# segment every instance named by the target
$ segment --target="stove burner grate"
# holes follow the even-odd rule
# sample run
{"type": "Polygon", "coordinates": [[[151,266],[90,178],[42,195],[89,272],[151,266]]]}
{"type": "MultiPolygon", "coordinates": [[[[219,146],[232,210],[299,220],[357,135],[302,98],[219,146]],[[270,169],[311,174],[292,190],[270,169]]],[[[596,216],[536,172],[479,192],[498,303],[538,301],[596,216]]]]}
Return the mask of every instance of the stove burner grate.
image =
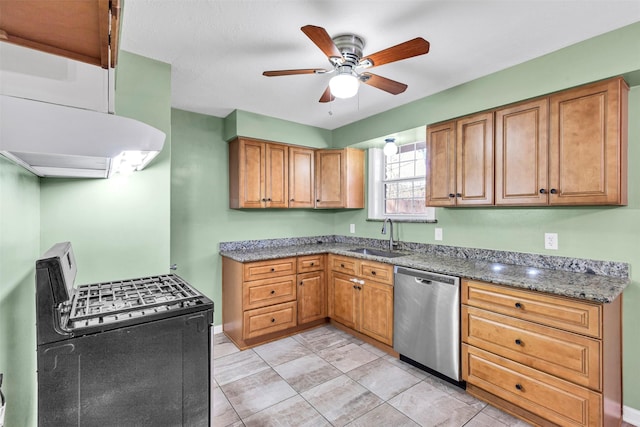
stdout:
{"type": "Polygon", "coordinates": [[[157,276],[85,285],[79,286],[73,298],[69,319],[72,322],[106,317],[113,318],[115,314],[121,313],[151,309],[155,311],[168,310],[177,307],[194,304],[202,295],[179,277],[170,274],[157,276]]]}

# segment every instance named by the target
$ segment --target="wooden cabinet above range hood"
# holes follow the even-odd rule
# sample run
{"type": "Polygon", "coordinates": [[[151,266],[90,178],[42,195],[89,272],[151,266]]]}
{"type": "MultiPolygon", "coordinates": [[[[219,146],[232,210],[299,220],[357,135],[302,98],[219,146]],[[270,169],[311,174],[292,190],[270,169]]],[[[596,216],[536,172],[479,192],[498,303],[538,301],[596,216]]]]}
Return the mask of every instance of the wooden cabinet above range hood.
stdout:
{"type": "Polygon", "coordinates": [[[98,66],[106,69],[115,67],[117,62],[120,9],[120,0],[46,0],[8,1],[0,0],[0,40],[98,66]]]}

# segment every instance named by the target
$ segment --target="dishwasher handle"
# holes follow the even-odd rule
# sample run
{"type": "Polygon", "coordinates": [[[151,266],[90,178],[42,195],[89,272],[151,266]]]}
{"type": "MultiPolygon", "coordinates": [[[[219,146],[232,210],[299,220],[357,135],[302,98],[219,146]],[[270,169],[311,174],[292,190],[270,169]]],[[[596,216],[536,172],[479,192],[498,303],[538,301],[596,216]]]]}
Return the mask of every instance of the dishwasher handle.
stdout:
{"type": "Polygon", "coordinates": [[[396,277],[401,275],[415,278],[416,282],[424,284],[431,284],[431,282],[437,282],[456,286],[459,285],[460,279],[457,277],[419,270],[403,267],[395,266],[395,273],[396,277]]]}

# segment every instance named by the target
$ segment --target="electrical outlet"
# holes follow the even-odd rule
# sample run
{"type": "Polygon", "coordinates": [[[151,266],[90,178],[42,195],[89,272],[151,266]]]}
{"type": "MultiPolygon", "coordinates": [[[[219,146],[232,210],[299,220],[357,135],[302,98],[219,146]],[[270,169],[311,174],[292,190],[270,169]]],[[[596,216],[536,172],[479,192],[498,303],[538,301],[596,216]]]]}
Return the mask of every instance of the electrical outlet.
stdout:
{"type": "Polygon", "coordinates": [[[354,234],[355,232],[355,224],[350,224],[350,233],[354,234]]]}
{"type": "Polygon", "coordinates": [[[435,228],[434,239],[437,241],[442,241],[443,239],[443,229],[441,228],[435,228]]]}
{"type": "Polygon", "coordinates": [[[556,233],[545,233],[545,249],[554,250],[558,250],[558,234],[556,233]]]}

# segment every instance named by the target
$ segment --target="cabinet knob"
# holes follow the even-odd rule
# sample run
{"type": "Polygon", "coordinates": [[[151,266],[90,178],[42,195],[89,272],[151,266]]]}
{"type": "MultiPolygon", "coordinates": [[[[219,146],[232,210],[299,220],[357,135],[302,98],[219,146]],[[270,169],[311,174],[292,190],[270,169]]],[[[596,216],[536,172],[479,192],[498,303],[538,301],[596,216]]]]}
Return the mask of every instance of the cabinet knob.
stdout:
{"type": "Polygon", "coordinates": [[[275,268],[271,268],[271,272],[275,272],[275,268]]]}
{"type": "Polygon", "coordinates": [[[344,264],[340,264],[341,269],[342,268],[345,268],[345,265],[344,264]]]}
{"type": "Polygon", "coordinates": [[[299,285],[302,286],[303,286],[303,282],[301,281],[299,285]]]}
{"type": "Polygon", "coordinates": [[[359,286],[356,288],[359,290],[363,289],[359,286]]]}
{"type": "Polygon", "coordinates": [[[353,285],[353,289],[357,289],[357,286],[355,285],[353,285]]]}
{"type": "Polygon", "coordinates": [[[515,344],[518,345],[522,345],[522,341],[519,339],[515,339],[515,344]]]}
{"type": "Polygon", "coordinates": [[[449,198],[451,198],[455,197],[455,194],[451,193],[447,196],[449,196],[449,198]]]}
{"type": "Polygon", "coordinates": [[[523,386],[520,384],[516,384],[515,387],[518,390],[523,390],[523,386]]]}
{"type": "Polygon", "coordinates": [[[371,271],[372,276],[373,275],[376,275],[376,271],[371,271]]]}
{"type": "Polygon", "coordinates": [[[518,302],[515,303],[515,308],[521,309],[522,308],[522,304],[518,302]]]}
{"type": "Polygon", "coordinates": [[[546,190],[544,189],[540,189],[539,192],[541,194],[546,194],[546,190]]]}
{"type": "Polygon", "coordinates": [[[268,200],[266,198],[262,198],[261,200],[262,202],[266,202],[268,200]]]}
{"type": "Polygon", "coordinates": [[[275,290],[271,290],[270,293],[272,295],[276,294],[275,293],[275,290]]]}
{"type": "Polygon", "coordinates": [[[272,201],[272,199],[271,198],[267,198],[267,201],[272,201]]]}
{"type": "Polygon", "coordinates": [[[271,323],[275,323],[275,318],[272,318],[271,321],[271,323]]]}
{"type": "Polygon", "coordinates": [[[557,194],[558,191],[557,190],[552,188],[550,191],[551,194],[557,194]]]}
{"type": "Polygon", "coordinates": [[[290,201],[293,202],[294,200],[295,199],[291,198],[290,201]]]}
{"type": "Polygon", "coordinates": [[[320,199],[316,199],[316,202],[320,202],[321,200],[320,199]]]}
{"type": "Polygon", "coordinates": [[[456,193],[456,197],[462,197],[462,194],[460,193],[456,193]]]}
{"type": "Polygon", "coordinates": [[[314,266],[314,263],[312,262],[311,261],[310,266],[314,266]]]}

